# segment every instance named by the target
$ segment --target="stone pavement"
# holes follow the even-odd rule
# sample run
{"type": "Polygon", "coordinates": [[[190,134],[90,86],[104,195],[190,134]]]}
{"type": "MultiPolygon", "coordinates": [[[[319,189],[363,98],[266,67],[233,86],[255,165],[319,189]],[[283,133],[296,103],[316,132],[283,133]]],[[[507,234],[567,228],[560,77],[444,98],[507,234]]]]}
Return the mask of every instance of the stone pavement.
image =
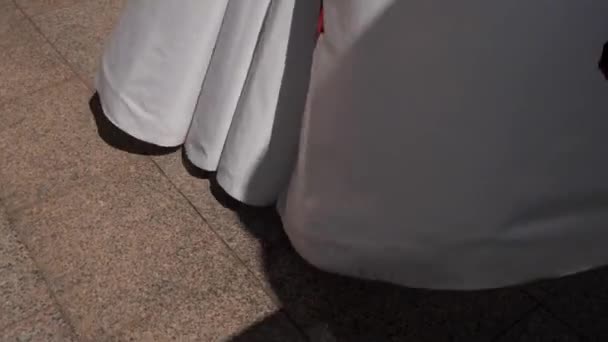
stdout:
{"type": "Polygon", "coordinates": [[[559,280],[500,290],[462,293],[413,290],[343,278],[322,273],[306,265],[290,248],[273,211],[238,207],[223,199],[208,179],[184,163],[179,151],[154,151],[113,131],[94,108],[92,78],[103,43],[125,0],[0,0],[0,341],[466,341],[559,341],[608,340],[608,272],[601,270],[559,280]]]}

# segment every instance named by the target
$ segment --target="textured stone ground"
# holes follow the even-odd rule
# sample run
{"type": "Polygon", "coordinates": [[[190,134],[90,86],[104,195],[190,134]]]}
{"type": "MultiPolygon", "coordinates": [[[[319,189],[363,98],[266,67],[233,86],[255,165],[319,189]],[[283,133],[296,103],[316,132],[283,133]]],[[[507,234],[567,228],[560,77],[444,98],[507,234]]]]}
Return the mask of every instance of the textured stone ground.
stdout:
{"type": "Polygon", "coordinates": [[[601,270],[559,280],[510,289],[469,293],[433,292],[398,288],[327,275],[309,267],[291,250],[272,211],[230,208],[213,196],[209,181],[185,168],[179,151],[151,152],[126,138],[121,148],[111,147],[99,137],[102,125],[96,121],[89,104],[93,91],[91,81],[103,43],[125,0],[0,0],[0,341],[430,341],[557,341],[608,340],[608,273],[601,270]]]}

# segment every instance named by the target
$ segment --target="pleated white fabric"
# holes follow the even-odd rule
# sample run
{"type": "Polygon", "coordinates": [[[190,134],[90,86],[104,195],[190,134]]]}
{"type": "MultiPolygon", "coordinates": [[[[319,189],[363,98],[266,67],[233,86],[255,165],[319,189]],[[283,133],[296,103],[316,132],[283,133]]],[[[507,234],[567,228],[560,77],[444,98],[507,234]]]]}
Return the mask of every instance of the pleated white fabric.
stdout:
{"type": "Polygon", "coordinates": [[[497,287],[573,273],[608,263],[608,162],[605,152],[608,141],[608,84],[596,66],[608,37],[608,2],[604,0],[575,1],[567,0],[512,1],[376,0],[325,0],[325,32],[315,51],[311,84],[302,130],[297,165],[286,197],[279,203],[285,228],[298,252],[312,264],[329,271],[416,287],[452,289],[473,289],[497,287]]]}
{"type": "Polygon", "coordinates": [[[305,99],[313,48],[318,1],[271,0],[184,0],[177,2],[162,0],[129,0],[105,50],[96,83],[105,114],[115,125],[136,138],[162,146],[176,146],[184,144],[189,159],[200,168],[217,172],[217,179],[227,192],[237,199],[252,205],[268,205],[273,203],[288,181],[297,150],[298,135],[305,99]]]}
{"type": "Polygon", "coordinates": [[[178,3],[164,0],[130,0],[103,56],[97,85],[106,114],[116,125],[137,138],[163,146],[184,145],[191,161],[203,169],[218,171],[218,180],[228,193],[247,204],[270,204],[287,188],[278,204],[286,230],[297,251],[312,264],[332,272],[423,288],[474,289],[504,286],[542,278],[566,275],[608,263],[608,165],[602,149],[608,144],[608,84],[597,67],[599,56],[608,37],[608,2],[602,0],[481,1],[409,0],[325,0],[325,32],[314,48],[313,35],[319,3],[305,0],[183,0],[178,3]],[[307,89],[313,48],[312,81],[307,89]]]}

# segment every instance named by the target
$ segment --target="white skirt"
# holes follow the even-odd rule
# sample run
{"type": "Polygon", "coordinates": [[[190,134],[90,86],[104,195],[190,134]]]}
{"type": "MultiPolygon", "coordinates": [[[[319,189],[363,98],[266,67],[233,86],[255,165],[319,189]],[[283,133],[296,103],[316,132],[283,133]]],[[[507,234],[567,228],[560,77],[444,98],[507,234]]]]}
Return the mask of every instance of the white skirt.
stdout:
{"type": "Polygon", "coordinates": [[[608,263],[608,163],[603,149],[608,143],[608,85],[597,65],[602,48],[608,39],[608,1],[600,0],[481,1],[411,0],[325,0],[325,31],[315,47],[310,90],[306,91],[318,4],[307,0],[183,0],[178,4],[163,0],[130,0],[105,52],[97,84],[106,114],[116,125],[137,138],[163,146],[185,144],[188,155],[200,168],[218,171],[218,179],[229,194],[249,204],[271,204],[291,181],[278,205],[286,231],[297,251],[309,262],[328,271],[415,287],[451,289],[474,289],[505,286],[543,278],[566,275],[608,263]],[[301,114],[307,92],[306,110],[301,114]]]}
{"type": "Polygon", "coordinates": [[[105,50],[96,83],[105,114],[116,126],[138,139],[161,146],[177,146],[183,144],[191,162],[204,170],[217,172],[218,183],[234,198],[252,205],[270,205],[286,185],[296,157],[298,136],[308,83],[319,1],[272,0],[184,0],[177,3],[164,0],[129,0],[105,50]]]}
{"type": "Polygon", "coordinates": [[[297,164],[286,199],[280,205],[285,228],[299,254],[315,265],[329,271],[421,288],[468,289],[499,287],[544,278],[560,276],[608,264],[608,156],[608,83],[598,68],[602,48],[608,40],[608,0],[481,1],[413,0],[324,0],[325,32],[317,45],[297,164]]]}

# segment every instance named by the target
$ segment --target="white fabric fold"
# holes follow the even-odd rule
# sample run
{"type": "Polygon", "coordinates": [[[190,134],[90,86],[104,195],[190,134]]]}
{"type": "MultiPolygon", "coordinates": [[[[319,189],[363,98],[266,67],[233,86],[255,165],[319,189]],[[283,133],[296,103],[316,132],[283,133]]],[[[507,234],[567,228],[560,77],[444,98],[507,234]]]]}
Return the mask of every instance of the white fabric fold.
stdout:
{"type": "Polygon", "coordinates": [[[217,171],[217,179],[227,192],[237,199],[252,205],[269,205],[274,203],[289,179],[297,151],[298,135],[308,82],[319,2],[288,0],[215,0],[209,1],[185,0],[178,3],[162,0],[129,0],[104,52],[96,84],[106,116],[118,127],[138,139],[162,146],[177,146],[183,144],[190,161],[195,165],[208,171],[217,171]]]}

